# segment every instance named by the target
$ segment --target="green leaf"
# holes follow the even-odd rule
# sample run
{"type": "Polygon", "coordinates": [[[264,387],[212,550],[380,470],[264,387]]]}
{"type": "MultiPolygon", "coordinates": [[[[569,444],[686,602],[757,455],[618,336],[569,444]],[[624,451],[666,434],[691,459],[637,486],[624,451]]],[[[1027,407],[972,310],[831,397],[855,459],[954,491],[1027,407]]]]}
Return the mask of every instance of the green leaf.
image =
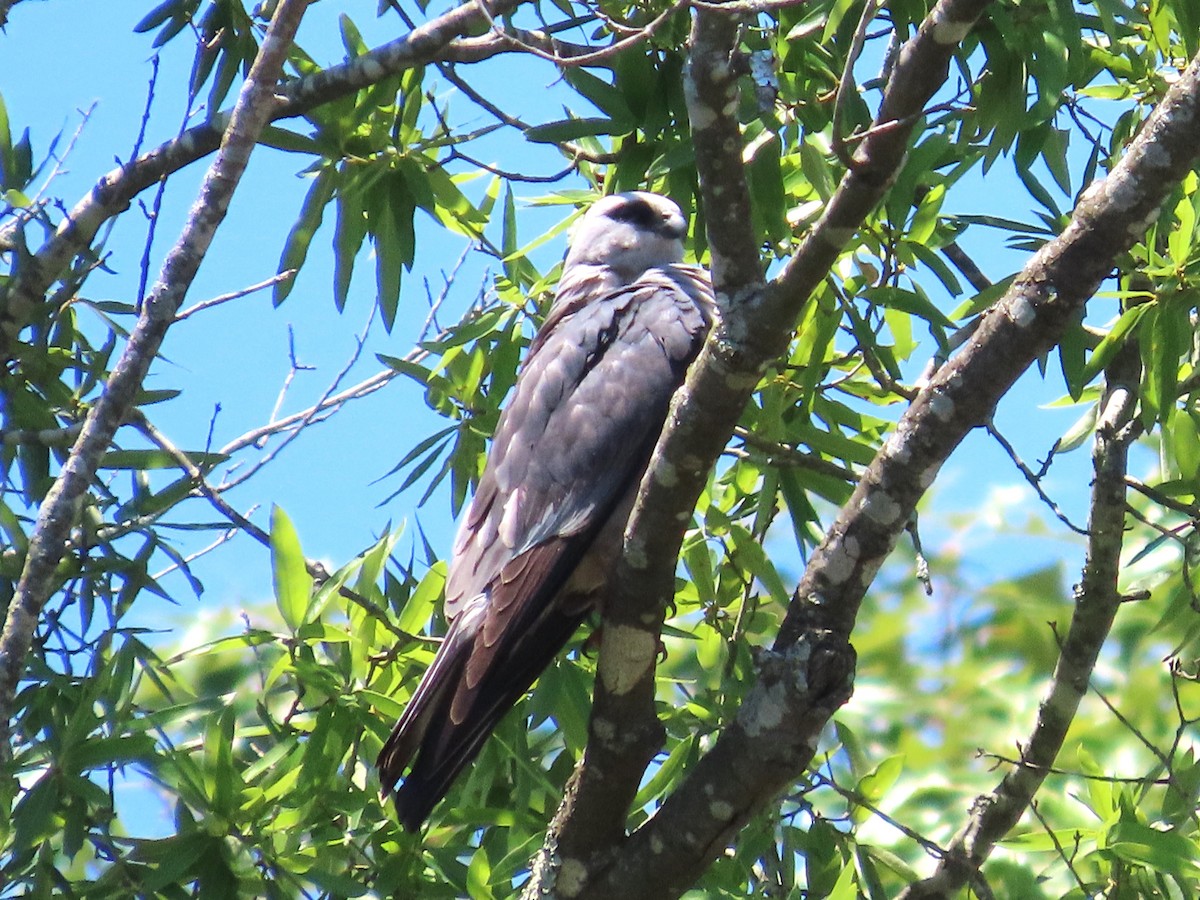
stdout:
{"type": "Polygon", "coordinates": [[[1200,475],[1200,434],[1193,413],[1188,410],[1180,410],[1172,417],[1167,436],[1170,441],[1171,449],[1181,478],[1186,482],[1196,483],[1200,475]]]}
{"type": "Polygon", "coordinates": [[[315,866],[307,871],[304,877],[310,880],[331,897],[360,897],[366,894],[370,889],[358,880],[344,873],[336,873],[319,866],[315,866]]]}
{"type": "Polygon", "coordinates": [[[294,634],[303,623],[311,600],[313,581],[308,572],[297,534],[290,520],[280,507],[273,505],[271,514],[270,537],[274,591],[277,605],[285,623],[294,634]]]}
{"type": "Polygon", "coordinates": [[[403,631],[412,634],[421,633],[432,616],[436,602],[442,595],[446,573],[446,563],[440,562],[432,566],[420,582],[401,611],[396,625],[403,631]]]}
{"type": "MultiPolygon", "coordinates": [[[[179,462],[167,451],[155,449],[143,450],[110,450],[100,459],[99,468],[106,469],[149,470],[180,468],[179,462]]],[[[189,460],[201,469],[209,469],[229,459],[228,455],[198,451],[183,451],[189,460]]]]}
{"type": "Polygon", "coordinates": [[[1176,206],[1174,211],[1176,220],[1168,236],[1168,249],[1170,257],[1176,267],[1181,268],[1186,265],[1193,252],[1196,220],[1196,212],[1191,198],[1185,196],[1176,206]]]}
{"type": "Polygon", "coordinates": [[[773,599],[782,606],[786,607],[790,599],[790,594],[776,568],[764,551],[760,542],[756,539],[742,525],[732,524],[730,528],[730,535],[737,553],[736,560],[742,565],[767,589],[773,599]]]}
{"type": "Polygon", "coordinates": [[[959,305],[950,315],[951,320],[959,321],[979,314],[990,308],[1006,294],[1016,276],[1009,276],[1004,279],[991,285],[959,305]]]}
{"type": "Polygon", "coordinates": [[[490,888],[491,868],[487,853],[484,847],[480,847],[472,853],[467,872],[467,894],[474,900],[493,900],[494,895],[490,888]]]}
{"type": "MultiPolygon", "coordinates": [[[[325,165],[318,173],[304,200],[301,211],[286,240],[278,268],[279,273],[290,270],[298,272],[305,262],[311,242],[323,219],[325,210],[333,196],[337,178],[337,169],[331,165],[325,165]]],[[[273,291],[273,304],[278,307],[291,292],[297,280],[293,277],[276,282],[273,291]]]]}
{"type": "Polygon", "coordinates": [[[899,310],[918,317],[932,324],[946,328],[953,328],[955,323],[933,304],[923,293],[908,290],[890,285],[870,288],[862,292],[863,296],[882,307],[899,310]]]}
{"type": "Polygon", "coordinates": [[[348,15],[341,13],[338,19],[340,31],[344,48],[351,58],[360,56],[367,52],[368,48],[360,32],[348,15]]]}
{"type": "Polygon", "coordinates": [[[675,745],[664,761],[656,768],[647,782],[640,788],[633,804],[633,809],[641,809],[666,794],[686,767],[694,762],[697,755],[697,735],[691,735],[675,745]]]}
{"type": "MultiPolygon", "coordinates": [[[[857,793],[871,806],[877,805],[895,784],[903,771],[905,758],[903,754],[896,754],[885,759],[860,780],[856,788],[857,793]]],[[[872,809],[864,804],[854,808],[853,819],[860,824],[868,820],[873,814],[872,809]]]]}
{"type": "Polygon", "coordinates": [[[321,144],[310,136],[300,134],[281,127],[272,125],[264,128],[259,143],[287,152],[303,153],[312,155],[321,153],[321,144]]]}
{"type": "Polygon", "coordinates": [[[1062,129],[1050,128],[1047,133],[1042,149],[1042,158],[1055,181],[1056,185],[1063,194],[1071,194],[1071,182],[1069,166],[1067,155],[1070,141],[1070,132],[1062,129]]]}
{"type": "Polygon", "coordinates": [[[1091,436],[1094,431],[1098,417],[1099,403],[1091,403],[1087,410],[1060,438],[1057,449],[1059,453],[1066,453],[1083,445],[1091,436]]]}
{"type": "Polygon", "coordinates": [[[1180,878],[1193,879],[1200,878],[1200,850],[1195,841],[1175,831],[1160,831],[1138,822],[1120,821],[1110,830],[1108,836],[1108,850],[1127,862],[1148,866],[1156,872],[1170,874],[1180,878]]]}
{"type": "Polygon", "coordinates": [[[140,887],[143,891],[157,891],[182,880],[188,880],[184,877],[193,871],[193,867],[204,854],[211,851],[215,842],[220,839],[203,832],[192,832],[156,840],[136,840],[129,856],[134,860],[150,863],[149,872],[141,878],[140,887]]]}
{"type": "Polygon", "coordinates": [[[363,190],[356,181],[346,182],[337,194],[334,242],[334,295],[335,305],[339,312],[345,308],[356,258],[366,236],[368,227],[367,219],[363,203],[363,190]]]}
{"type": "Polygon", "coordinates": [[[1135,328],[1147,311],[1153,308],[1152,303],[1141,303],[1124,311],[1113,326],[1092,352],[1083,369],[1081,379],[1082,384],[1088,384],[1102,371],[1106,368],[1116,351],[1135,328]]]}
{"type": "Polygon", "coordinates": [[[20,798],[11,816],[11,824],[14,830],[12,840],[15,847],[30,850],[37,846],[43,838],[57,831],[55,812],[60,800],[60,780],[51,770],[41,776],[20,798]]]}
{"type": "Polygon", "coordinates": [[[133,28],[134,33],[145,33],[161,25],[174,15],[178,14],[183,11],[184,0],[166,0],[144,16],[133,28]]]}
{"type": "Polygon", "coordinates": [[[938,218],[946,192],[945,185],[939,183],[930,188],[922,199],[914,214],[906,236],[908,240],[921,245],[927,244],[933,236],[938,222],[938,218]]]}
{"type": "Polygon", "coordinates": [[[527,128],[524,133],[527,140],[537,143],[558,143],[576,140],[580,138],[603,135],[623,135],[633,129],[630,123],[607,118],[586,117],[560,120],[527,128]]]}
{"type": "Polygon", "coordinates": [[[632,114],[622,91],[580,67],[570,67],[563,70],[563,79],[588,100],[600,111],[617,120],[628,121],[632,119],[632,114]]]}

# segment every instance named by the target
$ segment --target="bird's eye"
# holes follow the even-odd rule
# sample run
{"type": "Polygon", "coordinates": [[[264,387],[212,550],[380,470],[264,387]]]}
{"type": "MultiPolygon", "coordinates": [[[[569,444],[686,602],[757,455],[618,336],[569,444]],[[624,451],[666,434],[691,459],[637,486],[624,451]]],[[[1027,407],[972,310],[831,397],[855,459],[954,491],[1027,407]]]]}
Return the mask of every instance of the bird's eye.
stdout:
{"type": "Polygon", "coordinates": [[[647,203],[640,201],[631,201],[620,206],[608,213],[608,217],[615,221],[625,222],[646,230],[656,230],[666,218],[661,216],[647,203]]]}

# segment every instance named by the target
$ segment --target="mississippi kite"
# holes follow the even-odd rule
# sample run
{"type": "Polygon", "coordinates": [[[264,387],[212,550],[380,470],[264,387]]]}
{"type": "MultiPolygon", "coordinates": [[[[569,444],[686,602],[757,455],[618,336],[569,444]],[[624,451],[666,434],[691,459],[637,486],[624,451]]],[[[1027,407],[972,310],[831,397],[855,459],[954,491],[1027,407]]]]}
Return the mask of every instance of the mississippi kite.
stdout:
{"type": "Polygon", "coordinates": [[[556,297],[518,376],[513,395],[500,418],[483,475],[457,533],[446,583],[445,614],[451,625],[439,649],[376,761],[384,792],[393,790],[399,818],[407,830],[415,832],[501,719],[553,659],[597,601],[620,548],[626,520],[673,395],[698,351],[712,320],[713,296],[707,271],[681,262],[687,221],[673,202],[654,193],[634,192],[605,197],[590,208],[574,229],[556,297]]]}

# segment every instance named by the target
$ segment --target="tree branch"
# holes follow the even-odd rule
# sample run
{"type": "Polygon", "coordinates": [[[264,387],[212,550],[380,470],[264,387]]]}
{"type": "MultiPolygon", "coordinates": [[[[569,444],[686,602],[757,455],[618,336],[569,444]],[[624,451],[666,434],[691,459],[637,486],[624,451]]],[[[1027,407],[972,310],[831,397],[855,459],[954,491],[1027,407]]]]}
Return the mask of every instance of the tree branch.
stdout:
{"type": "Polygon", "coordinates": [[[59,475],[42,504],[17,589],[10,603],[0,643],[0,763],[11,755],[10,728],[14,695],[41,611],[57,584],[56,569],[62,558],[82,500],[93,480],[100,460],[116,430],[133,407],[135,398],[224,215],[258,138],[279,102],[274,90],[308,0],[281,0],[229,119],[228,129],[177,243],[165,259],[159,278],[147,297],[131,336],[99,399],[90,410],[81,433],[59,475]]]}
{"type": "MultiPolygon", "coordinates": [[[[102,224],[125,210],[137,195],[163,178],[216,150],[232,114],[220,113],[103,176],[86,196],[69,211],[52,236],[35,253],[22,260],[14,283],[0,299],[0,358],[7,359],[21,330],[33,319],[43,303],[45,292],[70,264],[72,259],[90,245],[102,224]]],[[[423,65],[445,53],[454,39],[479,28],[494,16],[507,14],[517,7],[522,0],[495,0],[487,14],[478,0],[470,0],[411,31],[407,35],[346,62],[293,81],[277,89],[282,101],[272,105],[268,122],[298,116],[314,108],[413,67],[423,65]]]]}
{"type": "Polygon", "coordinates": [[[1130,425],[1135,414],[1140,374],[1140,357],[1137,342],[1129,341],[1110,364],[1093,450],[1094,474],[1088,528],[1088,547],[1070,628],[1061,648],[1053,677],[1028,743],[1021,750],[1020,758],[992,793],[973,802],[971,820],[949,845],[933,876],[910,885],[900,896],[909,900],[949,896],[975,877],[994,847],[1017,823],[1051,769],[1089,684],[1090,677],[1122,601],[1118,586],[1126,504],[1126,477],[1128,450],[1138,432],[1130,425]]]}
{"type": "MultiPolygon", "coordinates": [[[[683,528],[712,462],[723,447],[757,379],[757,364],[751,363],[752,374],[736,394],[724,393],[726,429],[711,445],[711,459],[692,458],[695,467],[689,487],[673,493],[667,504],[651,489],[671,484],[661,465],[652,463],[627,526],[625,550],[606,601],[588,743],[549,831],[534,876],[526,886],[526,898],[535,896],[543,877],[554,879],[548,861],[555,860],[559,894],[572,897],[624,836],[626,817],[645,768],[664,738],[655,710],[655,661],[665,607],[673,593],[674,574],[683,528]],[[659,519],[660,528],[646,527],[646,517],[659,519]]],[[[720,186],[704,194],[707,221],[750,222],[750,202],[740,151],[743,141],[736,115],[737,69],[730,64],[737,38],[738,20],[721,12],[697,11],[692,28],[685,85],[701,184],[720,186]]],[[[748,290],[762,291],[762,264],[754,237],[744,229],[710,230],[713,281],[720,306],[728,306],[730,292],[745,284],[748,290]]],[[[668,429],[681,426],[672,413],[668,429]]]]}

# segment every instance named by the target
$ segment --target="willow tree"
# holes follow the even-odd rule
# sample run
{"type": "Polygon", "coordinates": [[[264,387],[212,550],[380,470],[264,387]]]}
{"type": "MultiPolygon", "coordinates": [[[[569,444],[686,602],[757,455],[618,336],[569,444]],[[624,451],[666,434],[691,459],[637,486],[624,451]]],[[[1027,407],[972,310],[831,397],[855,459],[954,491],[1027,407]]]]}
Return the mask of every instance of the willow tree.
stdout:
{"type": "MultiPolygon", "coordinates": [[[[74,896],[294,895],[647,897],[702,896],[1190,896],[1200,888],[1199,773],[1191,741],[1198,608],[1192,573],[1200,452],[1194,333],[1200,94],[1200,24],[1190,0],[1149,4],[746,0],[626,5],[608,2],[380,4],[395,40],[371,49],[343,17],[344,62],[305,54],[304,1],[164,0],[137,25],[155,44],[195,42],[187,89],[199,121],[104,175],[81,200],[38,192],[54,152],[0,118],[4,199],[0,331],[4,466],[0,704],[5,893],[74,896]],[[541,678],[418,837],[403,834],[379,792],[371,762],[433,653],[446,548],[362,534],[363,553],[333,571],[305,557],[282,496],[269,522],[227,499],[281,442],[385,385],[417,382],[446,426],[391,456],[413,501],[442,484],[457,510],[480,471],[487,436],[558,274],[534,252],[598,194],[638,187],[667,193],[693,216],[689,256],[711,268],[721,315],[676,401],[630,519],[595,652],[578,645],[541,678]],[[307,410],[193,451],[157,427],[154,402],[189,403],[145,389],[165,337],[180,318],[210,314],[185,297],[254,151],[306,170],[299,219],[273,236],[281,255],[274,300],[293,308],[292,275],[319,253],[333,258],[332,302],[343,307],[356,270],[374,266],[378,313],[387,327],[428,313],[407,269],[450,234],[491,258],[492,278],[465,316],[354,386],[327,391],[307,410]],[[980,517],[987,485],[1019,472],[1035,489],[1060,534],[1079,534],[1060,570],[1024,571],[984,538],[954,552],[921,549],[917,511],[953,451],[972,429],[985,429],[1014,459],[1010,472],[978,471],[980,517]],[[277,604],[251,622],[195,647],[182,635],[147,638],[138,617],[164,563],[189,570],[178,524],[253,535],[277,604]],[[142,296],[99,302],[87,285],[107,259],[106,228],[183,168],[208,166],[187,223],[142,296]],[[992,423],[997,406],[1034,362],[1080,421],[1052,447],[1027,446],[992,423]],[[172,833],[152,835],[115,800],[114,782],[134,771],[173,804],[172,833]],[[526,58],[571,110],[555,117],[539,89],[502,106],[489,99],[506,56],[526,58]],[[1088,498],[1086,523],[1061,511],[1045,474],[1059,455],[1083,449],[1073,491],[1088,498]],[[562,224],[534,241],[513,188],[560,204],[562,224]],[[1007,240],[1025,259],[1009,274],[962,249],[1007,240]],[[938,584],[957,624],[934,635],[926,587],[938,584]],[[1154,469],[1130,474],[1129,450],[1140,442],[1157,452],[1154,469]],[[998,193],[1027,192],[1022,219],[997,214],[998,193]],[[533,169],[529,144],[559,153],[556,170],[533,169]]],[[[7,0],[5,41],[22,40],[23,5],[7,0]]]]}

